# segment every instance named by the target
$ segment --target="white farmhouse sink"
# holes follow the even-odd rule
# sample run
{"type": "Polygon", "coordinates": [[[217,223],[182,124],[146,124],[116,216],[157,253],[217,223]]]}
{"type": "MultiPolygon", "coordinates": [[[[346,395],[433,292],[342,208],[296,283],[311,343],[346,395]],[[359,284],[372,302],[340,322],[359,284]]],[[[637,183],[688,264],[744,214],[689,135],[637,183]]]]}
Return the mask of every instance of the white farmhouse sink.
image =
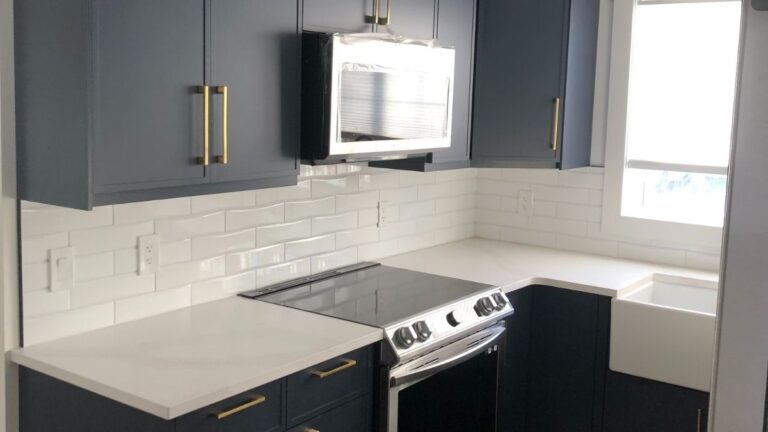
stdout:
{"type": "Polygon", "coordinates": [[[713,281],[690,279],[657,274],[649,281],[612,300],[611,323],[610,369],[615,371],[704,391],[709,391],[715,339],[715,317],[717,298],[717,283],[713,281]]]}

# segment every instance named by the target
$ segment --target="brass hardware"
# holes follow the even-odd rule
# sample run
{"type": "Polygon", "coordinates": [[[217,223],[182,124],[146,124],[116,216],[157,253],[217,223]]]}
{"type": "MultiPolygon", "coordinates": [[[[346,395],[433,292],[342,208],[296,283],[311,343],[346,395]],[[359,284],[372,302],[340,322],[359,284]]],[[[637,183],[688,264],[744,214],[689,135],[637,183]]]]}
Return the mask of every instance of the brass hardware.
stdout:
{"type": "Polygon", "coordinates": [[[243,404],[228,410],[215,414],[215,416],[219,421],[227,417],[245,410],[260,404],[266,401],[266,397],[261,395],[254,396],[250,401],[243,404]]]}
{"type": "Polygon", "coordinates": [[[365,16],[365,22],[371,24],[378,24],[379,22],[379,4],[380,0],[374,0],[373,3],[373,15],[367,16],[365,16]]]}
{"type": "Polygon", "coordinates": [[[551,147],[552,151],[556,152],[557,151],[559,136],[559,126],[560,104],[560,98],[556,97],[553,101],[554,106],[553,123],[553,127],[551,147]]]}
{"type": "Polygon", "coordinates": [[[222,142],[223,155],[217,155],[215,158],[216,163],[223,164],[228,164],[228,90],[227,86],[217,86],[215,90],[217,94],[222,94],[222,142]]]}
{"type": "Polygon", "coordinates": [[[321,432],[317,429],[311,428],[306,428],[305,427],[304,432],[321,432]]]}
{"type": "Polygon", "coordinates": [[[702,410],[700,407],[697,411],[697,424],[696,431],[699,432],[703,432],[701,431],[702,423],[702,410]]]}
{"type": "Polygon", "coordinates": [[[198,164],[205,166],[209,165],[210,143],[209,118],[209,114],[210,90],[208,85],[198,86],[198,93],[202,93],[204,98],[203,132],[204,136],[204,151],[203,156],[197,158],[198,164]]]}
{"type": "Polygon", "coordinates": [[[391,4],[393,0],[387,0],[387,12],[386,16],[377,18],[377,24],[382,25],[389,25],[391,20],[391,4]]]}
{"type": "Polygon", "coordinates": [[[335,368],[328,371],[323,371],[315,370],[311,371],[311,374],[318,377],[322,379],[335,374],[349,368],[354,367],[357,363],[357,361],[352,359],[341,359],[343,362],[343,364],[335,368]]]}

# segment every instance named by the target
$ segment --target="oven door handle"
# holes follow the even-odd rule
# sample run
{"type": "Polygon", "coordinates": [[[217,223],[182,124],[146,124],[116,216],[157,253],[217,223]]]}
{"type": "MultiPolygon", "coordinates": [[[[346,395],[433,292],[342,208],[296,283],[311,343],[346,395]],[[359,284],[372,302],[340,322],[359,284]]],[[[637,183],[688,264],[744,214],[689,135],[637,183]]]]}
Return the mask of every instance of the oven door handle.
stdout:
{"type": "Polygon", "coordinates": [[[479,332],[476,336],[480,336],[474,345],[456,355],[430,365],[408,371],[404,371],[401,375],[394,371],[390,377],[390,387],[395,387],[425,378],[430,376],[468,360],[480,354],[490,347],[497,343],[506,330],[502,323],[479,332]]]}

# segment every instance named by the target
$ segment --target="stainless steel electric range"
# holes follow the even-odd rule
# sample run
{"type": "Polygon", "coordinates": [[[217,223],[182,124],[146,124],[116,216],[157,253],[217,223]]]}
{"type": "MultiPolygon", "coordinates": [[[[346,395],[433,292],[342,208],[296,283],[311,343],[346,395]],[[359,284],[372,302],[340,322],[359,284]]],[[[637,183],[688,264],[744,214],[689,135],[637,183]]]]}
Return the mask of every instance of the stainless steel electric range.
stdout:
{"type": "Polygon", "coordinates": [[[503,346],[504,318],[514,312],[500,288],[478,283],[384,266],[376,263],[362,263],[242,293],[241,296],[321,314],[384,329],[386,337],[381,350],[382,375],[385,379],[380,394],[381,418],[380,431],[401,432],[432,430],[490,432],[495,430],[499,363],[503,359],[498,346],[503,346]]]}

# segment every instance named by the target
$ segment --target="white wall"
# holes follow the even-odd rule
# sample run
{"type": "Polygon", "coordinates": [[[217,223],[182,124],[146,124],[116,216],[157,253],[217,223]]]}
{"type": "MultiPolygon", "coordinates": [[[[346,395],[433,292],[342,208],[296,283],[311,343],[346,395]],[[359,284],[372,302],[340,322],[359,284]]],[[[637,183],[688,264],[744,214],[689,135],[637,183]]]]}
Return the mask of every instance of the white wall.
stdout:
{"type": "Polygon", "coordinates": [[[756,432],[764,430],[764,411],[766,400],[766,370],[768,366],[768,258],[768,133],[768,57],[765,50],[768,39],[768,12],[758,12],[751,9],[749,1],[745,1],[746,14],[741,78],[732,164],[729,218],[727,225],[718,324],[719,347],[714,376],[711,419],[712,432],[756,432]]]}
{"type": "MultiPolygon", "coordinates": [[[[15,144],[14,133],[12,39],[12,0],[0,0],[0,320],[3,324],[3,332],[0,332],[0,343],[4,353],[18,345],[19,321],[18,313],[17,264],[17,240],[15,180],[15,144]]],[[[0,364],[0,432],[18,432],[17,409],[18,400],[16,368],[8,363],[4,356],[0,364]]]]}

